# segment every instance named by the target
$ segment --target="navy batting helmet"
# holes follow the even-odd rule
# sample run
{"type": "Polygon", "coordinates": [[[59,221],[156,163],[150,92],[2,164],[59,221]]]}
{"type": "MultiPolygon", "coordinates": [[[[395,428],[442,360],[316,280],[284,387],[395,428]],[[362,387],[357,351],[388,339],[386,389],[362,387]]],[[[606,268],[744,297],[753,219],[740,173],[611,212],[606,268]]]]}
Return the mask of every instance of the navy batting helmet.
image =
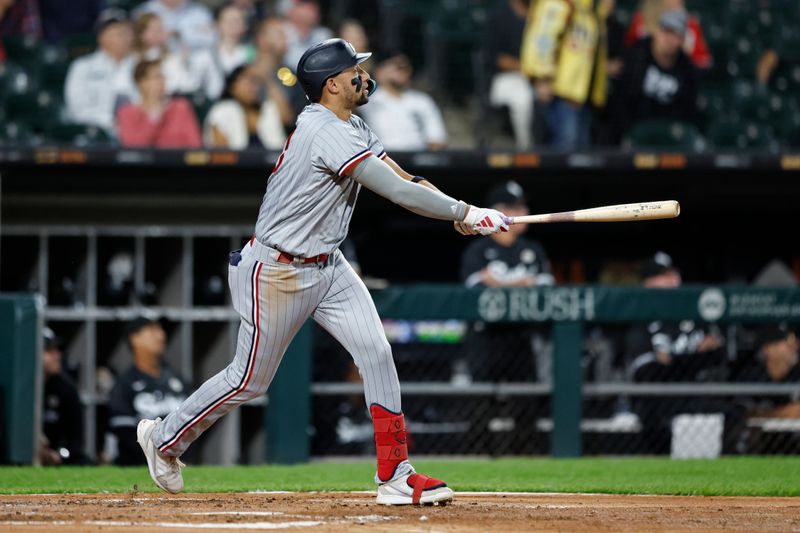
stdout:
{"type": "MultiPolygon", "coordinates": [[[[372,53],[357,53],[351,43],[339,38],[332,38],[315,45],[307,50],[300,59],[297,68],[297,75],[307,97],[313,102],[319,102],[322,94],[322,89],[328,79],[349,68],[361,63],[370,57],[372,53]]],[[[370,80],[368,87],[369,95],[374,91],[377,85],[374,81],[370,80]]],[[[360,85],[360,78],[352,80],[354,85],[360,85]]]]}

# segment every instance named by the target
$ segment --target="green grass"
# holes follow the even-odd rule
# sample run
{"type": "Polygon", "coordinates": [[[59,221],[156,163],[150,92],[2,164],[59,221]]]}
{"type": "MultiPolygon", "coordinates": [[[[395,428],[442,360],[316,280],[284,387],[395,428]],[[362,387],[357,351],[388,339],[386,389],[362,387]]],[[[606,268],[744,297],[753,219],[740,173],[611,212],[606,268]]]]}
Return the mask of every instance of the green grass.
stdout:
{"type": "MultiPolygon", "coordinates": [[[[591,492],[596,493],[708,495],[800,496],[800,457],[742,457],[713,460],[675,461],[657,458],[517,459],[431,460],[414,462],[419,471],[445,480],[457,491],[591,492]]],[[[366,462],[318,463],[294,466],[213,467],[209,466],[190,467],[184,470],[187,492],[235,492],[260,490],[331,491],[372,490],[373,462],[366,462]]],[[[33,467],[0,467],[0,494],[128,492],[136,485],[140,491],[156,491],[144,468],[90,467],[37,468],[33,467]]]]}

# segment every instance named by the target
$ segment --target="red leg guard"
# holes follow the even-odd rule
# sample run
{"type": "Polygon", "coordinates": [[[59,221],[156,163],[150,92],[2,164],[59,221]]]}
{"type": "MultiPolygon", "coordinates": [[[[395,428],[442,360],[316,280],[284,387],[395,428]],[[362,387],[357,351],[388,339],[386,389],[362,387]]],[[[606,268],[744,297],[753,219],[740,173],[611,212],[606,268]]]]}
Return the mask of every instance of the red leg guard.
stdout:
{"type": "Polygon", "coordinates": [[[408,459],[404,418],[403,413],[394,413],[377,404],[373,404],[370,409],[374,429],[377,454],[377,464],[378,478],[382,481],[387,481],[391,479],[398,465],[403,461],[408,459]]]}

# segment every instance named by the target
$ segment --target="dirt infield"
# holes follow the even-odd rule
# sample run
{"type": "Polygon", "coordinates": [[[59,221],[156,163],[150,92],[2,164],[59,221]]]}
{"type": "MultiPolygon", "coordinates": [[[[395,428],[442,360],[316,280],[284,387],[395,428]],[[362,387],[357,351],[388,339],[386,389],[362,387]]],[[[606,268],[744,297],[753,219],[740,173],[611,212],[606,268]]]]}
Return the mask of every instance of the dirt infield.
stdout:
{"type": "Polygon", "coordinates": [[[373,495],[361,493],[188,494],[176,496],[130,493],[131,494],[0,496],[0,532],[40,532],[57,528],[61,532],[85,532],[222,531],[287,529],[317,531],[449,531],[653,531],[800,531],[800,498],[684,497],[599,495],[462,493],[448,506],[390,507],[375,505],[373,495]]]}

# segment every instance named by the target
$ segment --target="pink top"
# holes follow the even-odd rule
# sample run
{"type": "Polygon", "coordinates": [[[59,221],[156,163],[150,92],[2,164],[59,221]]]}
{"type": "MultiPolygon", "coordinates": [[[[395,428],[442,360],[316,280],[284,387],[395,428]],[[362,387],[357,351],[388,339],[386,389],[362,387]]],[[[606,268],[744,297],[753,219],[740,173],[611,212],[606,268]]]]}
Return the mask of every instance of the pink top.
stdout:
{"type": "Polygon", "coordinates": [[[193,109],[185,98],[173,98],[167,104],[160,116],[154,117],[137,104],[127,104],[121,107],[117,114],[117,121],[120,141],[123,146],[130,147],[183,148],[200,148],[202,144],[200,129],[193,109]]]}

